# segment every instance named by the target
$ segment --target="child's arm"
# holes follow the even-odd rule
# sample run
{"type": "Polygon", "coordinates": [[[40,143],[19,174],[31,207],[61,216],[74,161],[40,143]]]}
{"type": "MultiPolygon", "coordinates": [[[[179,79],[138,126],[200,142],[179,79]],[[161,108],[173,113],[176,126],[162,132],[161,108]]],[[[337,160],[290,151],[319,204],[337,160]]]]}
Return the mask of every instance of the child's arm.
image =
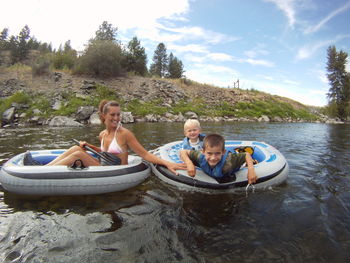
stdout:
{"type": "Polygon", "coordinates": [[[185,163],[187,167],[187,171],[189,176],[194,177],[196,173],[196,169],[193,163],[189,157],[190,150],[181,150],[180,152],[180,156],[184,163],[185,163]]]}
{"type": "Polygon", "coordinates": [[[248,169],[248,175],[247,173],[248,182],[249,184],[256,183],[257,178],[253,164],[253,160],[250,154],[248,153],[247,152],[245,158],[248,169]]]}

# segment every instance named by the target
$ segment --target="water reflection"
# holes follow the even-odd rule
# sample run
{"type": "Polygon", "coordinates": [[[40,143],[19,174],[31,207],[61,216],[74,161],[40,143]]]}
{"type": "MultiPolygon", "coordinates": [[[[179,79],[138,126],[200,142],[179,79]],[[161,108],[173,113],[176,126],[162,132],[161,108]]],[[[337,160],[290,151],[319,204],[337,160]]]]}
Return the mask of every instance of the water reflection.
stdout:
{"type": "MultiPolygon", "coordinates": [[[[280,150],[289,162],[290,170],[287,182],[283,185],[262,191],[255,191],[247,196],[243,193],[227,194],[208,194],[182,191],[165,183],[153,176],[140,185],[126,191],[102,195],[84,196],[44,197],[22,196],[4,192],[0,192],[0,259],[4,262],[258,262],[347,262],[350,255],[350,188],[349,164],[350,154],[350,125],[255,123],[202,123],[202,128],[205,133],[217,132],[223,134],[227,139],[264,141],[280,150]]],[[[102,127],[78,128],[48,128],[2,129],[0,133],[0,163],[27,149],[67,148],[72,145],[71,138],[88,141],[98,145],[97,135],[102,127]]],[[[134,132],[142,144],[149,150],[171,141],[183,139],[183,127],[181,123],[138,123],[124,125],[134,132]]]]}

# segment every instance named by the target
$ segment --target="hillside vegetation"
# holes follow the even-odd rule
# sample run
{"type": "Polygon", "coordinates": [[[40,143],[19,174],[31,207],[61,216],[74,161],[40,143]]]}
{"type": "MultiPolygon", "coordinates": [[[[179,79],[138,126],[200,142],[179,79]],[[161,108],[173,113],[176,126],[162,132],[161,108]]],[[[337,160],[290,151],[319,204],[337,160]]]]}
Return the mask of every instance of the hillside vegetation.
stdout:
{"type": "Polygon", "coordinates": [[[45,117],[60,115],[70,116],[75,114],[79,106],[97,106],[101,99],[111,99],[118,100],[122,105],[124,111],[129,111],[136,116],[145,116],[149,114],[163,115],[167,113],[177,114],[191,111],[200,116],[217,117],[258,119],[264,115],[273,120],[274,118],[278,121],[315,121],[318,117],[314,113],[316,109],[287,98],[272,95],[255,90],[244,90],[236,88],[221,88],[184,79],[174,79],[152,78],[128,75],[121,77],[102,79],[73,75],[66,71],[58,71],[39,76],[33,76],[31,67],[17,64],[10,67],[0,69],[0,96],[1,102],[0,115],[14,103],[26,104],[18,111],[26,114],[27,118],[33,116],[33,109],[40,110],[35,113],[45,117]],[[58,109],[53,106],[58,101],[65,106],[58,109]]]}

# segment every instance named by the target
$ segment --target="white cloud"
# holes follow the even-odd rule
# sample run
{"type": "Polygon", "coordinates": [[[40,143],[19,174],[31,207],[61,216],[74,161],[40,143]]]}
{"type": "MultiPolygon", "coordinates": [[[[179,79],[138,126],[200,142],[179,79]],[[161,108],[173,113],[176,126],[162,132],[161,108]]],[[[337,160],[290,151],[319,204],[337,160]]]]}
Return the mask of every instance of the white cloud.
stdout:
{"type": "MultiPolygon", "coordinates": [[[[28,0],[24,1],[18,0],[6,1],[2,6],[2,13],[0,17],[0,24],[2,28],[8,27],[11,34],[17,35],[26,23],[31,30],[31,34],[41,41],[51,43],[56,47],[70,39],[73,47],[80,50],[84,47],[83,46],[94,34],[103,21],[110,23],[121,31],[128,29],[141,27],[149,32],[156,26],[159,19],[169,18],[179,20],[188,12],[189,6],[189,0],[183,0],[174,1],[170,0],[151,0],[147,1],[129,0],[101,0],[97,2],[93,1],[72,0],[62,0],[59,2],[52,0],[28,0]]],[[[156,35],[156,29],[152,36],[156,35]]]]}
{"type": "Polygon", "coordinates": [[[321,48],[331,45],[333,42],[334,44],[334,40],[328,40],[324,41],[318,42],[312,45],[308,45],[301,47],[298,51],[296,56],[296,60],[301,60],[306,59],[312,56],[315,52],[321,48]]]}
{"type": "Polygon", "coordinates": [[[319,30],[330,20],[334,17],[350,8],[350,2],[349,0],[346,4],[337,9],[332,12],[327,16],[324,18],[317,24],[313,26],[308,27],[305,31],[306,35],[307,34],[313,33],[319,30]]]}
{"type": "Polygon", "coordinates": [[[270,2],[275,4],[285,15],[287,17],[289,26],[292,27],[293,27],[296,22],[296,16],[295,3],[299,0],[265,0],[266,2],[270,2]]]}
{"type": "Polygon", "coordinates": [[[225,87],[232,86],[233,82],[240,74],[239,72],[231,68],[227,67],[210,64],[205,64],[197,63],[189,70],[185,73],[188,78],[201,83],[205,83],[210,84],[221,87],[225,87]]]}
{"type": "Polygon", "coordinates": [[[179,45],[171,44],[166,47],[169,49],[174,50],[179,53],[207,53],[209,52],[206,46],[198,44],[197,44],[179,45]]]}
{"type": "Polygon", "coordinates": [[[207,55],[207,58],[211,60],[218,61],[233,61],[233,57],[230,55],[223,53],[211,53],[207,55]]]}
{"type": "Polygon", "coordinates": [[[296,86],[300,85],[300,83],[292,80],[286,79],[282,81],[284,82],[283,83],[290,85],[296,86]]]}
{"type": "Polygon", "coordinates": [[[310,57],[321,48],[335,44],[337,42],[342,40],[346,38],[350,38],[350,34],[346,34],[348,35],[338,35],[336,36],[332,39],[316,42],[317,43],[306,45],[304,46],[299,49],[296,56],[296,60],[301,60],[306,59],[310,57]]]}
{"type": "Polygon", "coordinates": [[[276,81],[272,82],[256,81],[252,80],[242,79],[241,82],[243,88],[248,89],[252,88],[271,94],[289,98],[297,101],[302,103],[306,105],[323,106],[327,104],[326,94],[326,88],[324,87],[316,89],[305,89],[298,87],[291,89],[289,84],[285,84],[281,81],[280,83],[276,81]]]}
{"type": "Polygon", "coordinates": [[[266,60],[260,60],[254,59],[248,58],[250,59],[244,59],[240,61],[248,63],[254,66],[259,65],[257,66],[273,67],[274,65],[274,63],[266,60]]]}
{"type": "Polygon", "coordinates": [[[255,58],[260,55],[265,56],[270,54],[270,52],[264,49],[264,45],[262,44],[258,44],[258,45],[253,48],[253,49],[245,51],[244,53],[247,57],[251,58],[255,58]]]}

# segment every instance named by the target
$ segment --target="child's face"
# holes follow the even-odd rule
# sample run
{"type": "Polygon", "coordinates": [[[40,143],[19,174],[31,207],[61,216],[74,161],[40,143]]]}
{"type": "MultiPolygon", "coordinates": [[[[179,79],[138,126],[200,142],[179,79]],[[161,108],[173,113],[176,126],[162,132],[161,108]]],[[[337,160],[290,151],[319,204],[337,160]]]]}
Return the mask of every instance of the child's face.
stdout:
{"type": "Polygon", "coordinates": [[[184,131],[185,136],[189,138],[191,140],[197,140],[198,137],[201,131],[201,130],[198,126],[192,125],[190,126],[188,126],[184,131]]]}
{"type": "Polygon", "coordinates": [[[213,167],[219,163],[226,151],[226,150],[223,151],[221,146],[213,146],[215,147],[206,146],[202,151],[205,156],[205,158],[208,163],[211,167],[213,167]]]}

